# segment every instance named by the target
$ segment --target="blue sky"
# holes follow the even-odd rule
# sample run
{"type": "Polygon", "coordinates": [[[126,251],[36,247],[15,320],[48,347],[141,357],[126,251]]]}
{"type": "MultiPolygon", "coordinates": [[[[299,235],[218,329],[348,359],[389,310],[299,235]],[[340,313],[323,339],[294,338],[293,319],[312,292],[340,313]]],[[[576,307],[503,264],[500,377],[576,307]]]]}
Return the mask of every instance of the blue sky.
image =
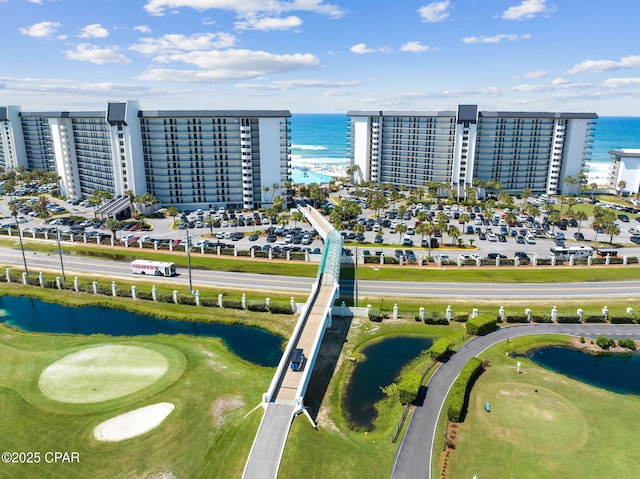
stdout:
{"type": "Polygon", "coordinates": [[[451,0],[433,1],[385,0],[0,0],[0,38],[5,46],[0,69],[0,104],[18,104],[26,111],[104,109],[108,100],[138,99],[144,109],[289,109],[292,113],[321,112],[344,113],[349,110],[453,110],[461,103],[476,103],[485,110],[564,111],[597,112],[600,116],[640,114],[640,34],[637,26],[640,4],[637,0],[451,0]]]}

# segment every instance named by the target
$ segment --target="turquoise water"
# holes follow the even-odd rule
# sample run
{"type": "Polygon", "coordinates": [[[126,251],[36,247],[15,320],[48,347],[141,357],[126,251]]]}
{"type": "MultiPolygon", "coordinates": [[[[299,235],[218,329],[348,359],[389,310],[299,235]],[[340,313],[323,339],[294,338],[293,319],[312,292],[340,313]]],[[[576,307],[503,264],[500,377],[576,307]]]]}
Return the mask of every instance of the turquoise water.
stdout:
{"type": "Polygon", "coordinates": [[[536,364],[574,379],[607,390],[623,394],[640,394],[640,355],[636,353],[622,354],[592,354],[568,347],[549,346],[530,351],[527,356],[536,364]]]}
{"type": "Polygon", "coordinates": [[[25,331],[58,334],[71,334],[84,335],[103,334],[113,336],[144,336],[162,334],[174,335],[181,334],[196,336],[207,336],[220,338],[228,349],[237,356],[245,360],[262,366],[275,367],[278,363],[282,353],[283,338],[262,329],[233,324],[203,323],[167,320],[116,309],[96,306],[70,307],[25,297],[0,296],[0,321],[25,331]]]}
{"type": "Polygon", "coordinates": [[[421,337],[393,337],[364,348],[362,353],[367,359],[356,364],[350,381],[346,388],[343,406],[350,423],[362,428],[370,429],[377,414],[374,404],[385,397],[381,388],[393,383],[403,367],[418,356],[421,352],[430,348],[432,344],[432,339],[421,337]]]}
{"type": "Polygon", "coordinates": [[[346,165],[348,154],[347,141],[347,128],[348,116],[340,114],[294,114],[291,119],[292,163],[299,164],[321,166],[331,164],[346,165]]]}
{"type": "MultiPolygon", "coordinates": [[[[293,114],[291,120],[292,156],[293,163],[320,166],[330,164],[337,164],[346,165],[348,154],[348,131],[347,126],[349,117],[341,114],[319,114],[293,114]]],[[[609,149],[630,148],[640,148],[640,117],[602,117],[597,119],[592,154],[592,160],[595,165],[609,162],[611,156],[607,153],[609,149]]]]}

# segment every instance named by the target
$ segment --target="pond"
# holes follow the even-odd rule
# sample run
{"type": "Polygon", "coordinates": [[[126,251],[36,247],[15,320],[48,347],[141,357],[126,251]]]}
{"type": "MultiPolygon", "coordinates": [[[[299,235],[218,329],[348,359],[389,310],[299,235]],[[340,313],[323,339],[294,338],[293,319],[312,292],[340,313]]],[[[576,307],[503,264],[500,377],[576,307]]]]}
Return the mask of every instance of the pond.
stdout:
{"type": "Polygon", "coordinates": [[[640,382],[637,378],[640,374],[640,355],[632,353],[626,354],[593,354],[572,348],[556,346],[549,346],[528,351],[527,356],[536,364],[582,382],[614,392],[624,394],[640,394],[640,382]]]}
{"type": "Polygon", "coordinates": [[[74,334],[83,335],[102,334],[114,336],[131,336],[164,334],[171,335],[180,334],[220,338],[225,345],[232,353],[245,360],[263,366],[276,367],[282,354],[283,338],[260,328],[231,324],[203,323],[162,319],[118,309],[96,306],[70,307],[25,297],[0,296],[0,321],[25,331],[58,334],[74,334]]]}
{"type": "Polygon", "coordinates": [[[346,388],[343,406],[349,421],[353,426],[370,429],[377,414],[374,404],[385,397],[380,388],[393,383],[403,367],[412,360],[418,357],[421,352],[430,348],[433,341],[429,338],[410,336],[401,336],[382,340],[363,349],[362,353],[367,359],[356,364],[350,381],[346,388]]]}

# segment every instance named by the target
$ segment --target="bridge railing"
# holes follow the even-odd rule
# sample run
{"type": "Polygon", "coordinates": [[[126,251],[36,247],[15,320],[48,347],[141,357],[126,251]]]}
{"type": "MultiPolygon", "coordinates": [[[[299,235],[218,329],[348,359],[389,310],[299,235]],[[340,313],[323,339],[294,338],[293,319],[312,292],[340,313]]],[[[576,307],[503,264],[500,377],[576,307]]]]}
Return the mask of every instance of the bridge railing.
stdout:
{"type": "Polygon", "coordinates": [[[311,292],[305,304],[302,306],[300,316],[289,341],[284,351],[272,380],[269,388],[267,392],[263,394],[263,403],[271,402],[283,376],[286,372],[291,354],[298,341],[300,334],[313,307],[316,298],[320,289],[320,277],[313,283],[311,292]]]}
{"type": "Polygon", "coordinates": [[[295,397],[297,403],[299,407],[302,407],[302,400],[305,394],[317,357],[325,331],[331,324],[331,309],[335,300],[339,293],[339,284],[335,282],[331,286],[324,284],[320,288],[331,288],[332,290],[330,298],[324,308],[323,312],[324,322],[321,328],[318,328],[308,359],[308,364],[305,368],[295,397]]]}

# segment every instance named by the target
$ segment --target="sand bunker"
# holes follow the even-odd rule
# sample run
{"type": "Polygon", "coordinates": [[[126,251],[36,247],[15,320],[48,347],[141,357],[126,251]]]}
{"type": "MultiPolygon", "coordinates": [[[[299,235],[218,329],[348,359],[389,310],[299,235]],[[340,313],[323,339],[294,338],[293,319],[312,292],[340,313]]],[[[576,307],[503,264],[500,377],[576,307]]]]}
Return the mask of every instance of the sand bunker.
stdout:
{"type": "Polygon", "coordinates": [[[145,433],[153,429],[162,423],[165,418],[173,411],[175,406],[171,403],[164,402],[151,405],[134,410],[120,415],[103,422],[94,429],[94,436],[96,440],[114,442],[129,439],[145,433]]]}

